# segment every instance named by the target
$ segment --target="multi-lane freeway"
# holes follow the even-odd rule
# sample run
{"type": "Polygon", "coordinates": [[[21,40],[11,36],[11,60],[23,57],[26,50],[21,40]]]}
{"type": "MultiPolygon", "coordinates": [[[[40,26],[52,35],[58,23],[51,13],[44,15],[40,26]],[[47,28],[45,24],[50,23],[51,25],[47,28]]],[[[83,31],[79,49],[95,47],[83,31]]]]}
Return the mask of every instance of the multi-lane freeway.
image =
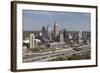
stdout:
{"type": "Polygon", "coordinates": [[[90,47],[90,45],[87,45],[78,47],[79,49],[78,50],[76,49],[71,48],[59,50],[50,52],[36,53],[31,54],[33,53],[27,54],[29,56],[25,57],[24,55],[23,59],[23,62],[36,62],[40,61],[38,62],[43,61],[47,61],[57,57],[60,57],[65,55],[70,56],[74,54],[81,54],[87,51],[91,50],[90,47]],[[34,57],[34,55],[35,55],[35,56],[34,57]],[[37,55],[37,56],[36,57],[36,55],[37,55]]]}

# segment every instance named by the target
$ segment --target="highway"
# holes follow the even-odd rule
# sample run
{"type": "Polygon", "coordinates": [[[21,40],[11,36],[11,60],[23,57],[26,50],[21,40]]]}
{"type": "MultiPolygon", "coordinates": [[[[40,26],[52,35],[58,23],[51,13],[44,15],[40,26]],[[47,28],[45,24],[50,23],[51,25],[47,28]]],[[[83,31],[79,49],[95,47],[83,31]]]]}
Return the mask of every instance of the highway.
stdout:
{"type": "MultiPolygon", "coordinates": [[[[78,47],[81,48],[79,50],[67,49],[68,50],[64,49],[53,52],[46,53],[46,52],[41,54],[40,52],[40,56],[34,56],[34,54],[32,54],[29,56],[23,59],[23,62],[42,62],[40,61],[44,62],[42,61],[47,61],[57,57],[60,57],[64,55],[70,56],[74,54],[81,54],[87,51],[91,50],[89,45],[85,45],[87,46],[82,46],[78,47]]],[[[38,54],[39,54],[39,53],[38,52],[38,54]]],[[[36,54],[35,53],[35,55],[36,55],[36,54]]]]}

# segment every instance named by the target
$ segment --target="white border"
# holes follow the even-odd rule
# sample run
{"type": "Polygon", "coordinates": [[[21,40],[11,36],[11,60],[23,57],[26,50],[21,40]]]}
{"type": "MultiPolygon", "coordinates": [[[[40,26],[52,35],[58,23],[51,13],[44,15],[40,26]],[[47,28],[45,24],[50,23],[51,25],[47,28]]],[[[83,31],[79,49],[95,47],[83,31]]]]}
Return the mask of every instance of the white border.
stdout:
{"type": "Polygon", "coordinates": [[[53,6],[51,6],[47,5],[49,6],[39,5],[35,5],[21,4],[17,4],[17,69],[30,69],[34,68],[32,69],[39,68],[45,68],[58,67],[62,67],[75,66],[90,65],[95,65],[96,63],[96,35],[95,30],[96,26],[95,22],[96,23],[95,19],[97,18],[95,17],[96,13],[95,8],[90,8],[74,7],[69,7],[65,6],[67,7],[53,6]],[[55,11],[59,11],[74,12],[86,12],[91,13],[91,43],[92,41],[91,46],[92,46],[91,49],[91,60],[85,60],[69,61],[64,61],[58,62],[60,61],[56,62],[38,62],[26,63],[22,63],[22,9],[33,10],[42,10],[55,11]]]}

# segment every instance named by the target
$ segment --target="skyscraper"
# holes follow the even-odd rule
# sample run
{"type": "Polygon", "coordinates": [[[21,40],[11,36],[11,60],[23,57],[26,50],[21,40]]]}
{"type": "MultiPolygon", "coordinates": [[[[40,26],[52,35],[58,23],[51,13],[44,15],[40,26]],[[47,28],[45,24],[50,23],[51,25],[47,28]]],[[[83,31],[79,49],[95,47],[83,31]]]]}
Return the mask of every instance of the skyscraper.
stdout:
{"type": "Polygon", "coordinates": [[[59,32],[60,28],[59,30],[59,26],[56,22],[54,25],[54,38],[56,38],[58,36],[59,32]]]}
{"type": "Polygon", "coordinates": [[[79,31],[79,38],[82,38],[82,31],[79,31]]]}
{"type": "Polygon", "coordinates": [[[79,43],[82,43],[82,31],[79,31],[79,43]]]}
{"type": "Polygon", "coordinates": [[[60,31],[60,41],[61,43],[64,42],[64,36],[63,31],[60,31]]]}
{"type": "Polygon", "coordinates": [[[35,36],[32,32],[32,34],[30,34],[30,49],[35,47],[35,36]]]}
{"type": "Polygon", "coordinates": [[[44,25],[42,28],[42,42],[45,42],[43,43],[47,42],[47,36],[48,38],[47,34],[47,31],[44,25]]]}
{"type": "Polygon", "coordinates": [[[73,37],[73,36],[70,32],[68,35],[69,39],[72,39],[73,37]]]}
{"type": "Polygon", "coordinates": [[[52,40],[51,34],[51,30],[50,25],[47,25],[47,32],[48,40],[52,41],[50,40],[52,40]]]}

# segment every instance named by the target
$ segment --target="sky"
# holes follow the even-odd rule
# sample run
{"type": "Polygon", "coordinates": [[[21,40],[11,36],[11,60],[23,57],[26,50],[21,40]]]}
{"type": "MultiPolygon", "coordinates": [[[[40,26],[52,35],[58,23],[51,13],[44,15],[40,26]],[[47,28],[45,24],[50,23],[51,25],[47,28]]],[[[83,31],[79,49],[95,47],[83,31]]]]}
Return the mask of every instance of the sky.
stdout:
{"type": "Polygon", "coordinates": [[[64,12],[58,11],[60,12],[52,11],[41,11],[37,10],[39,11],[35,10],[23,10],[22,13],[22,19],[23,31],[36,31],[41,30],[43,26],[51,25],[50,26],[52,29],[55,22],[59,25],[59,26],[61,30],[64,29],[66,29],[68,31],[81,31],[79,30],[84,31],[90,31],[91,29],[91,15],[90,13],[76,12],[64,12]]]}

